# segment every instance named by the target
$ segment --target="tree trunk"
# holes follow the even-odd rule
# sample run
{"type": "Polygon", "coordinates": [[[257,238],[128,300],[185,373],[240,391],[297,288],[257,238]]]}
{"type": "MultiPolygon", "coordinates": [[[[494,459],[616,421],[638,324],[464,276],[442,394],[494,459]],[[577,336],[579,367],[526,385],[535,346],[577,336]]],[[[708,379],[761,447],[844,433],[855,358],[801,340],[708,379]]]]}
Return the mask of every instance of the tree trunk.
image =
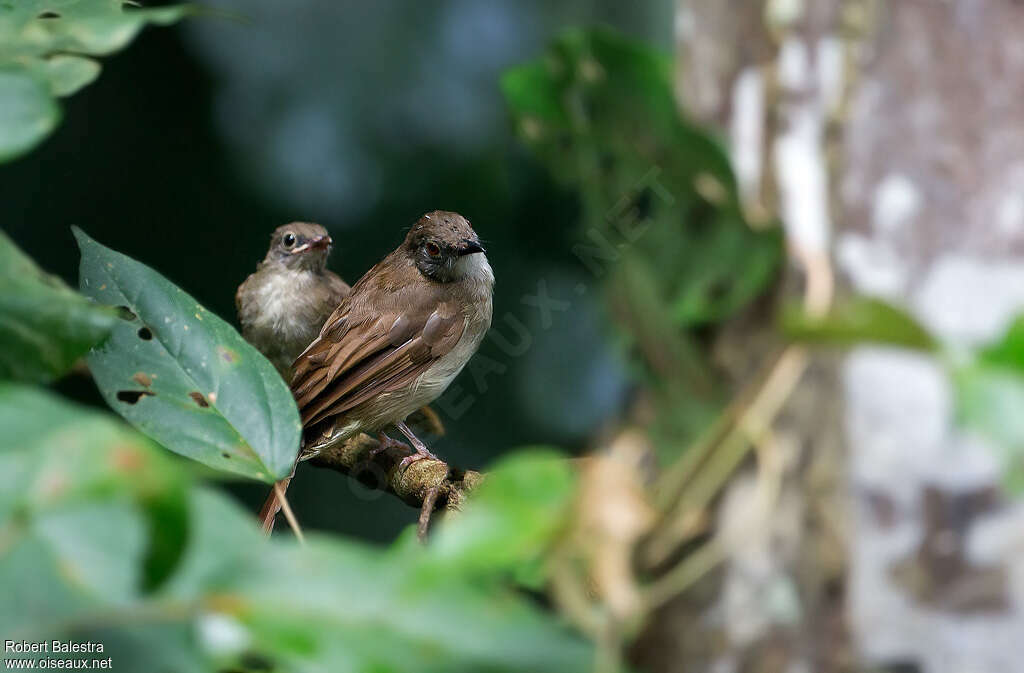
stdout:
{"type": "MultiPolygon", "coordinates": [[[[681,0],[676,11],[678,92],[684,113],[720,128],[728,142],[748,212],[758,219],[777,213],[784,221],[797,279],[809,260],[828,259],[835,270],[840,291],[875,295],[904,306],[944,341],[972,345],[994,338],[1024,306],[1024,3],[1013,0],[837,0],[799,1],[681,0]]],[[[773,429],[783,464],[782,490],[764,533],[734,545],[722,570],[663,611],[640,639],[632,655],[650,671],[843,671],[890,667],[931,673],[1024,671],[1024,554],[1024,510],[1003,501],[998,457],[991,447],[968,436],[954,424],[952,390],[945,370],[932,358],[893,349],[860,347],[840,357],[817,355],[773,429]]],[[[742,508],[752,477],[739,475],[721,501],[719,529],[742,508]]]]}

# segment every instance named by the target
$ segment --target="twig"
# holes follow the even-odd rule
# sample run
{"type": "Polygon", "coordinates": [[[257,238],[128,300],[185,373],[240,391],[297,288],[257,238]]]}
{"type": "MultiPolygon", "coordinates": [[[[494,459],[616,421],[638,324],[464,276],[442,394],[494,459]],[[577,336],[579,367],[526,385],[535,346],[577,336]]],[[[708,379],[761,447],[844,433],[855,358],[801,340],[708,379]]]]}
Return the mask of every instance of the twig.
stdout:
{"type": "MultiPolygon", "coordinates": [[[[699,453],[668,478],[659,494],[662,501],[671,503],[665,510],[662,529],[651,537],[644,551],[645,560],[649,566],[655,566],[665,561],[681,541],[671,522],[686,518],[688,512],[698,511],[706,507],[750,449],[760,443],[807,368],[810,356],[804,347],[791,345],[784,350],[765,379],[749,397],[746,392],[726,410],[719,422],[698,445],[699,453]],[[729,422],[734,419],[735,423],[730,427],[729,422]]],[[[795,248],[791,253],[803,266],[806,280],[803,301],[806,312],[816,316],[825,315],[832,302],[834,291],[834,276],[828,255],[795,248]]]]}
{"type": "Polygon", "coordinates": [[[278,502],[283,510],[286,519],[293,531],[300,544],[304,545],[305,541],[303,533],[286,497],[284,490],[281,486],[280,482],[275,482],[274,487],[278,502]]]}
{"type": "Polygon", "coordinates": [[[681,594],[698,580],[717,566],[727,556],[720,543],[713,539],[703,544],[699,549],[687,555],[685,559],[671,570],[648,586],[645,592],[645,597],[648,610],[653,611],[669,600],[681,594]]]}
{"type": "MultiPolygon", "coordinates": [[[[672,598],[682,593],[727,558],[730,549],[718,539],[711,539],[689,555],[673,569],[656,580],[645,589],[645,600],[648,610],[655,610],[672,598]]],[[[767,513],[761,517],[752,517],[738,535],[743,537],[756,536],[769,523],[770,511],[774,509],[780,492],[783,473],[774,435],[768,430],[757,439],[750,439],[754,442],[758,463],[757,500],[761,501],[760,510],[767,513]]]]}
{"type": "Polygon", "coordinates": [[[448,510],[456,510],[470,491],[482,482],[484,475],[475,471],[464,471],[450,466],[442,460],[424,459],[416,461],[400,469],[401,460],[413,451],[400,442],[393,442],[391,446],[381,449],[378,440],[363,434],[344,441],[340,441],[327,437],[307,445],[307,450],[315,455],[308,461],[314,466],[330,469],[352,477],[369,488],[390,493],[409,505],[421,510],[432,491],[436,489],[434,509],[442,507],[448,510]]]}
{"type": "Polygon", "coordinates": [[[428,491],[421,507],[418,523],[417,534],[420,541],[425,542],[427,538],[431,517],[436,505],[439,489],[435,486],[428,491]]]}

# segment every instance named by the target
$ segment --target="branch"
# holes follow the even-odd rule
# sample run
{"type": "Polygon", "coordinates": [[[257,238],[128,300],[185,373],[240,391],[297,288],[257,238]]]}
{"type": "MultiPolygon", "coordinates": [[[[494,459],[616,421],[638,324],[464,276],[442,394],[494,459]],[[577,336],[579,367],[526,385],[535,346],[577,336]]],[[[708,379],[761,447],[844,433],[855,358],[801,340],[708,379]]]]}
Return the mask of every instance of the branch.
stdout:
{"type": "Polygon", "coordinates": [[[307,451],[320,451],[309,462],[315,466],[334,470],[351,477],[368,487],[390,493],[411,506],[423,510],[425,501],[429,512],[435,509],[457,510],[468,493],[483,480],[484,475],[478,472],[461,470],[439,460],[425,459],[415,461],[403,470],[398,469],[401,460],[413,452],[409,447],[399,442],[392,442],[389,446],[374,453],[381,446],[377,439],[362,434],[341,443],[329,437],[307,446],[307,451]]]}

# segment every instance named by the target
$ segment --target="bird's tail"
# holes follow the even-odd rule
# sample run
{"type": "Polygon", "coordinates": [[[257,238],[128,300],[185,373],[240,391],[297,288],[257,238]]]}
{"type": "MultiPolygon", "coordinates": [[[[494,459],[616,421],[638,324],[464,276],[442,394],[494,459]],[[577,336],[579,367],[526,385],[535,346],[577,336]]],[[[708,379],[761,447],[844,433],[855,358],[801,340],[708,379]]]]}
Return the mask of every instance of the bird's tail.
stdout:
{"type": "MultiPolygon", "coordinates": [[[[269,535],[273,530],[276,518],[282,506],[280,501],[277,496],[277,489],[276,487],[271,490],[262,506],[258,516],[264,534],[269,535]]],[[[294,469],[291,475],[277,482],[282,494],[286,491],[294,474],[294,469]]]]}
{"type": "Polygon", "coordinates": [[[298,456],[294,463],[290,474],[286,477],[278,481],[271,490],[262,506],[258,516],[263,531],[265,535],[270,535],[274,527],[276,516],[282,508],[282,504],[278,495],[278,487],[280,487],[280,494],[283,497],[292,479],[294,478],[299,460],[298,456]]]}

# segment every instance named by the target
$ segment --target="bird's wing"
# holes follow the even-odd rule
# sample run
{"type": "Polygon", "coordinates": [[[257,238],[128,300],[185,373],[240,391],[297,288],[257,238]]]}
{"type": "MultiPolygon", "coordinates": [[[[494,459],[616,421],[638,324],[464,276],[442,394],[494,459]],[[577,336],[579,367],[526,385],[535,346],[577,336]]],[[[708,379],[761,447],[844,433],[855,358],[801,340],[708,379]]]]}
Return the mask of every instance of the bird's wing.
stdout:
{"type": "Polygon", "coordinates": [[[336,304],[349,295],[351,291],[350,286],[336,274],[330,271],[326,271],[327,282],[336,304]]]}
{"type": "Polygon", "coordinates": [[[297,359],[291,388],[298,404],[304,424],[308,425],[344,412],[382,393],[398,390],[409,385],[441,357],[453,349],[465,331],[465,318],[454,302],[432,301],[404,310],[390,309],[376,312],[368,310],[368,301],[353,301],[351,297],[342,302],[324,325],[320,335],[297,359]]]}
{"type": "Polygon", "coordinates": [[[251,284],[255,282],[255,274],[250,274],[237,289],[235,297],[236,310],[239,322],[244,327],[249,321],[249,316],[243,301],[243,296],[246,290],[251,284]]]}

